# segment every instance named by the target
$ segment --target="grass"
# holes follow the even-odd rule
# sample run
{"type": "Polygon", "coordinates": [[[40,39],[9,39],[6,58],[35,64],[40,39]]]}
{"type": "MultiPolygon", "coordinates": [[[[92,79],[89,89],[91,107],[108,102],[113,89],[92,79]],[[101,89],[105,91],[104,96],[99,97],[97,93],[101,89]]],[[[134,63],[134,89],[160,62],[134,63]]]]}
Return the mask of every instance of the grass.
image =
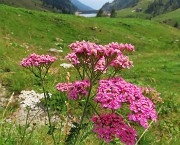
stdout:
{"type": "MultiPolygon", "coordinates": [[[[0,5],[0,11],[1,15],[0,20],[0,79],[2,84],[6,86],[10,95],[12,91],[17,94],[24,89],[34,89],[40,92],[39,85],[36,79],[25,70],[18,65],[20,61],[29,54],[35,52],[40,54],[44,53],[48,53],[49,48],[55,48],[59,49],[58,43],[60,43],[57,38],[62,39],[61,45],[64,52],[61,54],[53,54],[62,59],[69,51],[68,45],[77,40],[86,40],[93,41],[99,44],[106,44],[113,41],[116,41],[120,43],[132,43],[136,48],[136,52],[130,56],[134,62],[134,68],[130,70],[124,70],[121,75],[127,80],[139,85],[152,86],[160,92],[164,101],[160,115],[158,124],[154,124],[140,142],[139,144],[178,144],[179,131],[178,112],[178,106],[180,102],[179,97],[180,93],[179,89],[180,79],[180,40],[180,35],[179,30],[166,25],[163,25],[156,22],[142,19],[128,18],[117,18],[113,19],[107,18],[86,18],[69,15],[56,14],[44,12],[40,12],[0,5]]],[[[53,94],[57,94],[57,92],[53,86],[59,82],[65,80],[66,71],[70,72],[72,81],[77,78],[73,68],[67,70],[59,67],[59,64],[65,61],[59,59],[53,66],[50,72],[53,76],[49,76],[49,83],[46,85],[53,94]]],[[[37,129],[31,141],[35,140],[40,141],[37,143],[42,143],[44,134],[38,134],[37,129]]],[[[92,134],[89,139],[93,139],[95,144],[101,144],[92,134]]],[[[17,139],[18,135],[11,136],[11,144],[17,139]]],[[[16,129],[12,129],[12,135],[18,133],[16,129]]],[[[139,129],[139,134],[143,132],[143,129],[139,129]]],[[[46,129],[41,128],[42,132],[46,132],[46,129]]],[[[70,102],[71,106],[75,106],[76,105],[70,102]]],[[[11,128],[8,124],[6,128],[11,128]]],[[[93,144],[90,140],[88,144],[93,144]]],[[[66,106],[61,106],[62,108],[66,108],[66,106]]],[[[36,144],[34,141],[30,144],[36,144]]],[[[62,112],[66,115],[66,111],[62,112]]]]}
{"type": "Polygon", "coordinates": [[[149,14],[145,13],[145,11],[148,7],[148,5],[152,2],[154,1],[152,0],[141,0],[133,7],[124,9],[117,11],[117,17],[130,18],[141,18],[148,19],[152,16],[149,14]],[[134,10],[138,9],[136,8],[142,8],[142,11],[140,12],[135,12],[134,10]]]}
{"type": "Polygon", "coordinates": [[[177,23],[178,23],[177,29],[178,28],[180,28],[180,17],[179,12],[180,14],[180,8],[176,10],[168,13],[166,13],[162,15],[158,16],[152,19],[158,22],[164,23],[169,25],[174,26],[176,22],[177,23]]]}

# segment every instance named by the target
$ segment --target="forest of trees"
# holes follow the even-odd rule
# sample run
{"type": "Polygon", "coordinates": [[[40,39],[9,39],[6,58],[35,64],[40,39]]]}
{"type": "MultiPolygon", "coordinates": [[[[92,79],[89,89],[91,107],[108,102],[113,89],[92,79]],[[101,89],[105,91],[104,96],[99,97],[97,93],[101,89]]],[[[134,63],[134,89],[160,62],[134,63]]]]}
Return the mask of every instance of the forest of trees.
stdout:
{"type": "Polygon", "coordinates": [[[71,2],[70,0],[42,0],[43,4],[44,5],[48,5],[52,6],[52,7],[57,9],[61,11],[63,12],[61,13],[74,13],[77,9],[71,2]]]}
{"type": "Polygon", "coordinates": [[[155,0],[154,2],[150,4],[145,12],[148,13],[153,14],[153,16],[159,15],[167,12],[175,10],[179,8],[180,8],[180,0],[155,0]]]}

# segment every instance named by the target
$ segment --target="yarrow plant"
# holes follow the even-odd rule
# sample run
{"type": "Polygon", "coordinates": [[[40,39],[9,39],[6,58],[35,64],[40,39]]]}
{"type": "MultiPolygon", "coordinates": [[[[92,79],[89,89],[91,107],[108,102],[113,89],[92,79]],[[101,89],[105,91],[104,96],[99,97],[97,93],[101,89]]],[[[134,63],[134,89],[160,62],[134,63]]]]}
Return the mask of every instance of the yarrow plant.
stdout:
{"type": "Polygon", "coordinates": [[[29,69],[35,76],[39,78],[41,83],[44,95],[47,115],[48,115],[49,127],[49,134],[53,136],[52,137],[55,145],[56,143],[52,129],[53,131],[54,129],[54,127],[51,122],[51,119],[48,106],[47,107],[48,100],[50,97],[50,95],[49,94],[45,88],[45,79],[49,69],[53,62],[54,62],[58,59],[52,56],[46,55],[39,55],[34,53],[28,56],[28,57],[23,59],[20,63],[20,65],[27,69],[29,69]]]}
{"type": "MultiPolygon", "coordinates": [[[[74,82],[70,82],[68,76],[68,81],[59,83],[56,85],[56,89],[61,92],[66,92],[69,99],[79,102],[83,108],[82,115],[76,123],[78,127],[71,130],[76,130],[73,136],[72,134],[68,135],[73,138],[72,144],[76,144],[82,131],[84,125],[83,123],[90,119],[94,125],[93,132],[97,133],[99,138],[108,143],[113,141],[118,138],[120,142],[130,145],[137,144],[136,139],[137,133],[132,122],[137,122],[146,129],[149,127],[148,120],[157,121],[157,115],[156,108],[154,103],[161,102],[160,94],[151,88],[141,87],[137,86],[126,81],[121,76],[116,76],[121,70],[133,68],[133,63],[127,55],[127,54],[135,51],[134,45],[128,44],[120,44],[116,42],[113,42],[106,45],[98,45],[94,43],[85,41],[78,41],[69,45],[71,49],[71,53],[67,54],[66,59],[72,64],[79,74],[79,79],[74,82]],[[129,113],[124,116],[119,115],[119,111],[126,105],[129,109],[129,113]],[[98,110],[99,107],[102,111],[98,110]],[[89,109],[91,107],[91,112],[89,109]],[[110,73],[106,72],[110,71],[110,73]]],[[[41,79],[46,102],[48,97],[44,87],[44,83],[45,77],[51,65],[57,58],[47,55],[42,55],[32,54],[27,58],[22,60],[21,65],[28,69],[41,79]]],[[[53,130],[50,119],[49,120],[50,129],[53,130]]],[[[52,135],[55,145],[56,143],[52,131],[52,135]]],[[[47,111],[48,113],[48,106],[47,111]]]]}
{"type": "MultiPolygon", "coordinates": [[[[95,113],[91,119],[94,124],[94,128],[93,131],[99,135],[97,136],[107,142],[111,142],[116,138],[120,138],[120,141],[128,145],[135,144],[136,140],[137,133],[130,125],[132,121],[139,122],[144,128],[148,129],[148,120],[157,121],[157,115],[154,104],[149,97],[151,93],[156,90],[143,87],[139,87],[124,80],[120,77],[116,77],[116,75],[120,70],[125,69],[129,69],[133,67],[133,63],[130,59],[126,54],[129,52],[134,52],[135,50],[133,45],[129,44],[120,44],[116,42],[113,42],[106,45],[98,45],[94,43],[85,41],[78,41],[69,45],[72,52],[67,55],[66,58],[74,67],[77,71],[79,75],[81,80],[77,81],[73,83],[60,83],[56,85],[57,90],[63,92],[67,92],[69,99],[79,101],[77,100],[85,99],[85,103],[79,126],[81,130],[86,115],[88,106],[91,106],[95,113]],[[126,117],[119,116],[117,111],[122,108],[122,104],[128,106],[131,113],[127,114],[126,117]],[[93,101],[100,104],[100,108],[107,111],[107,113],[103,114],[98,113],[98,111],[93,105],[93,101]],[[102,79],[101,81],[101,76],[106,77],[107,71],[111,70],[113,69],[107,79],[102,79]],[[110,109],[114,113],[108,113],[110,109]],[[129,119],[127,120],[123,121],[125,117],[129,119]]],[[[78,137],[80,133],[78,129],[78,133],[75,137],[73,144],[76,144],[78,137]]],[[[157,94],[153,93],[154,95],[159,97],[158,92],[157,94]]]]}

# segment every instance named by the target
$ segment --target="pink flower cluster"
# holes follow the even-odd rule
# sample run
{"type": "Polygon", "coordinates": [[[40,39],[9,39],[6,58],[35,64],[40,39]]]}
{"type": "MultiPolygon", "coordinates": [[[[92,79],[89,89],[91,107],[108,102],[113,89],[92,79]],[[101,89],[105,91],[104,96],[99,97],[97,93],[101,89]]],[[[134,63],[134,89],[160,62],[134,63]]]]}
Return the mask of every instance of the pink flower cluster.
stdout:
{"type": "Polygon", "coordinates": [[[118,49],[122,51],[131,51],[129,52],[134,51],[135,51],[135,49],[133,45],[129,44],[121,44],[123,43],[120,44],[116,42],[111,42],[113,43],[109,43],[109,44],[105,46],[108,47],[118,49]]]}
{"type": "Polygon", "coordinates": [[[130,114],[128,115],[129,119],[130,120],[137,121],[135,122],[140,122],[140,123],[143,127],[148,128],[148,119],[150,119],[156,121],[157,117],[157,114],[155,109],[154,109],[155,107],[153,103],[150,99],[146,97],[143,97],[130,103],[130,110],[134,112],[134,114],[130,114]]]}
{"type": "Polygon", "coordinates": [[[80,98],[84,98],[83,97],[88,95],[88,91],[87,90],[90,86],[90,82],[86,80],[82,80],[84,81],[76,81],[73,83],[60,83],[56,85],[57,90],[61,91],[62,92],[67,92],[68,94],[68,98],[71,100],[76,100],[80,98]]]}
{"type": "Polygon", "coordinates": [[[129,57],[122,54],[125,51],[134,51],[134,46],[130,44],[120,44],[116,42],[111,43],[107,45],[98,45],[94,43],[83,41],[79,42],[79,41],[76,42],[71,44],[70,47],[71,48],[73,52],[67,55],[66,58],[68,60],[74,65],[80,65],[87,64],[92,67],[93,67],[94,71],[99,71],[105,73],[109,66],[112,66],[116,68],[130,68],[132,65],[132,61],[129,60],[129,57]]]}
{"type": "Polygon", "coordinates": [[[66,59],[70,61],[72,63],[70,64],[77,65],[80,63],[78,59],[78,58],[75,53],[69,53],[66,57],[66,59]]]}
{"type": "Polygon", "coordinates": [[[94,115],[91,119],[92,122],[94,122],[94,127],[93,131],[97,133],[98,134],[98,138],[102,138],[104,141],[109,142],[113,141],[115,137],[119,138],[121,142],[125,143],[127,145],[131,145],[135,144],[135,142],[137,134],[135,130],[126,124],[124,122],[122,116],[119,116],[115,114],[101,114],[100,116],[94,115]]]}
{"type": "Polygon", "coordinates": [[[127,82],[120,77],[116,78],[114,78],[107,80],[100,80],[99,83],[98,92],[95,98],[94,99],[95,102],[101,103],[101,107],[104,108],[116,109],[121,108],[121,103],[126,103],[130,104],[130,110],[135,114],[129,114],[129,119],[138,122],[140,122],[141,125],[146,128],[148,127],[148,119],[152,119],[152,120],[156,121],[157,117],[155,107],[152,101],[148,98],[143,95],[143,92],[141,88],[137,86],[127,82]]]}
{"type": "Polygon", "coordinates": [[[106,62],[105,61],[105,57],[104,56],[100,59],[99,60],[96,65],[94,71],[99,71],[105,73],[106,73],[107,69],[106,67],[105,69],[106,62]]]}
{"type": "Polygon", "coordinates": [[[112,66],[117,69],[118,68],[126,68],[130,69],[133,65],[133,62],[129,60],[129,57],[128,56],[120,55],[112,61],[111,66],[112,66]]]}
{"type": "Polygon", "coordinates": [[[33,67],[31,66],[38,67],[44,65],[48,65],[52,63],[56,60],[58,59],[52,56],[46,55],[38,55],[34,53],[32,54],[26,58],[25,58],[21,61],[20,65],[24,67],[33,67]]]}

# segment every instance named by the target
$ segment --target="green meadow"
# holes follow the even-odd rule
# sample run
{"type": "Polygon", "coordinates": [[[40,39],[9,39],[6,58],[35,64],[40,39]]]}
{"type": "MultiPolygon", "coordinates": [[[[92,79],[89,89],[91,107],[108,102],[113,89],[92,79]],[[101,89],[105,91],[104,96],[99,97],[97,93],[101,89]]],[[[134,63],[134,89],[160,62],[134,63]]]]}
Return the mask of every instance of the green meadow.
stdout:
{"type": "MultiPolygon", "coordinates": [[[[64,101],[68,101],[67,97],[63,94],[59,94],[54,87],[58,82],[64,82],[67,70],[71,75],[71,80],[76,80],[77,78],[76,70],[72,68],[68,69],[61,68],[60,64],[68,61],[63,59],[68,52],[70,51],[68,45],[73,42],[85,40],[97,43],[98,44],[107,44],[111,42],[130,43],[134,45],[137,50],[129,56],[134,61],[134,67],[129,70],[124,70],[118,73],[126,80],[141,86],[151,86],[161,93],[164,103],[157,105],[157,110],[161,108],[159,113],[158,122],[153,124],[143,137],[139,144],[140,145],[153,145],[179,144],[180,130],[179,114],[180,96],[180,30],[170,26],[156,22],[161,20],[164,16],[155,18],[156,21],[133,18],[87,18],[71,15],[48,13],[50,12],[40,12],[19,8],[15,8],[3,5],[0,5],[0,83],[7,88],[6,97],[7,98],[14,92],[17,97],[22,90],[30,90],[34,89],[38,92],[42,92],[36,79],[26,70],[19,65],[20,61],[31,53],[46,54],[50,54],[55,56],[59,59],[53,65],[46,85],[48,91],[61,98],[59,104],[52,105],[52,110],[61,107],[59,114],[66,114],[67,110],[64,101]],[[55,53],[48,52],[50,48],[60,49],[60,46],[64,53],[55,53]]],[[[10,124],[5,124],[3,131],[3,135],[0,144],[5,144],[10,145],[19,144],[18,140],[21,136],[21,132],[17,129],[13,128],[10,124]]],[[[48,126],[34,131],[32,137],[25,143],[33,145],[46,144],[48,145],[53,143],[46,133],[48,126]],[[43,140],[47,138],[47,143],[43,140]]],[[[99,144],[102,142],[95,138],[95,134],[91,134],[80,144],[99,144]]],[[[9,116],[18,108],[18,104],[14,103],[8,107],[6,112],[5,117],[9,116]]],[[[76,110],[74,103],[69,101],[71,107],[76,110]]],[[[138,136],[144,131],[142,127],[138,131],[138,136]]],[[[3,106],[0,109],[1,115],[4,110],[3,106]]],[[[80,110],[77,109],[76,115],[79,115],[80,110]]]]}

